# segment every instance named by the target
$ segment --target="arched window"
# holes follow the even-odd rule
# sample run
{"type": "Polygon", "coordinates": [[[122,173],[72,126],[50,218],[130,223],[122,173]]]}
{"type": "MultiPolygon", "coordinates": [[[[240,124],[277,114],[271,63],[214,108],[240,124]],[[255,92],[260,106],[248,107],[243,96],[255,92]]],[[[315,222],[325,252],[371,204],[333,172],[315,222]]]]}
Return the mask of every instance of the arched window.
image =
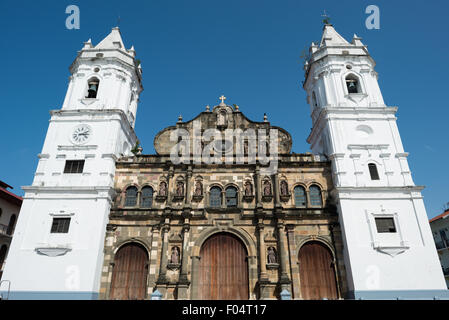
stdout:
{"type": "Polygon", "coordinates": [[[99,85],[99,81],[97,78],[93,78],[88,81],[88,89],[86,98],[96,98],[97,96],[98,89],[99,85]]]}
{"type": "Polygon", "coordinates": [[[296,186],[294,189],[295,205],[297,207],[305,207],[306,205],[306,197],[305,190],[304,188],[300,186],[296,186]]]}
{"type": "Polygon", "coordinates": [[[374,163],[369,163],[368,166],[371,178],[371,180],[380,180],[378,172],[377,167],[374,163]]]}
{"type": "Polygon", "coordinates": [[[12,215],[10,218],[7,230],[7,234],[10,235],[12,235],[14,230],[16,219],[16,215],[12,215]]]}
{"type": "Polygon", "coordinates": [[[237,189],[234,187],[229,187],[227,188],[226,189],[226,194],[225,192],[226,198],[226,205],[228,208],[231,207],[237,207],[237,189]]]}
{"type": "Polygon", "coordinates": [[[126,188],[125,205],[125,206],[129,206],[129,207],[138,205],[137,204],[137,188],[133,186],[126,188]]]}
{"type": "Polygon", "coordinates": [[[215,186],[210,189],[210,207],[217,208],[221,207],[221,189],[218,187],[215,186]]]}
{"type": "Polygon", "coordinates": [[[312,206],[322,206],[322,203],[321,190],[318,186],[314,185],[312,185],[309,189],[310,202],[312,206]]]}
{"type": "Polygon", "coordinates": [[[358,93],[360,93],[360,85],[358,79],[355,75],[351,74],[346,77],[346,83],[347,89],[349,94],[358,93]]]}
{"type": "Polygon", "coordinates": [[[143,188],[142,187],[141,196],[141,207],[148,208],[152,207],[153,195],[153,188],[151,187],[147,186],[143,188]]]}

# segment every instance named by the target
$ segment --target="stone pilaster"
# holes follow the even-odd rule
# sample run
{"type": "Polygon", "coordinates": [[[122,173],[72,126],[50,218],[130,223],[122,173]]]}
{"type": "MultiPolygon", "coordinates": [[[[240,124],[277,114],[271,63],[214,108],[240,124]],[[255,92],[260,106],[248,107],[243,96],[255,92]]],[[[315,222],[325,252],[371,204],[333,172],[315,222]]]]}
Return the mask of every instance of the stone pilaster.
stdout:
{"type": "Polygon", "coordinates": [[[278,242],[278,250],[280,262],[280,279],[281,288],[282,290],[286,289],[290,292],[290,284],[291,282],[289,277],[287,273],[287,260],[285,248],[285,240],[284,225],[283,221],[278,220],[277,224],[278,242]]]}
{"type": "Polygon", "coordinates": [[[259,166],[256,166],[254,184],[255,182],[255,188],[254,188],[256,199],[256,209],[262,209],[261,194],[261,183],[260,170],[259,166]]]}
{"type": "Polygon", "coordinates": [[[170,228],[169,224],[169,220],[167,217],[161,229],[162,236],[161,234],[162,241],[161,254],[160,265],[160,269],[159,276],[157,282],[158,285],[167,283],[167,279],[166,275],[167,269],[167,260],[168,238],[168,232],[170,228]]]}
{"type": "Polygon", "coordinates": [[[182,254],[181,269],[179,277],[178,292],[178,299],[185,300],[183,299],[188,299],[187,294],[187,290],[189,286],[190,282],[188,280],[188,255],[189,257],[188,251],[190,235],[190,224],[188,219],[185,220],[183,227],[183,245],[182,254]]]}

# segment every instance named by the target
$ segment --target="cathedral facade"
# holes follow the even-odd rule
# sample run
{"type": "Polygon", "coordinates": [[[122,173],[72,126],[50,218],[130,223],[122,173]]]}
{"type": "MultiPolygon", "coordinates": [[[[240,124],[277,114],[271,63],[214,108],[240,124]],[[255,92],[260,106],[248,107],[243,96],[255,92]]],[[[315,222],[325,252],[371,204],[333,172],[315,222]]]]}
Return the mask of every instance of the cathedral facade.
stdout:
{"type": "Polygon", "coordinates": [[[69,87],[61,109],[52,111],[49,127],[32,185],[24,187],[25,195],[0,286],[0,293],[11,299],[397,299],[432,299],[449,298],[421,194],[422,187],[414,185],[396,122],[396,108],[385,105],[377,80],[374,60],[356,34],[349,43],[329,24],[325,24],[320,44],[312,43],[305,65],[304,89],[307,95],[313,126],[308,139],[313,153],[296,154],[291,151],[292,137],[287,131],[271,124],[266,116],[259,123],[246,118],[237,105],[226,105],[224,95],[215,107],[208,107],[194,119],[185,121],[180,117],[177,123],[160,131],[154,139],[155,154],[143,154],[134,131],[138,101],[142,89],[142,69],[133,47],[126,49],[117,27],[96,46],[87,40],[70,67],[69,87]]]}

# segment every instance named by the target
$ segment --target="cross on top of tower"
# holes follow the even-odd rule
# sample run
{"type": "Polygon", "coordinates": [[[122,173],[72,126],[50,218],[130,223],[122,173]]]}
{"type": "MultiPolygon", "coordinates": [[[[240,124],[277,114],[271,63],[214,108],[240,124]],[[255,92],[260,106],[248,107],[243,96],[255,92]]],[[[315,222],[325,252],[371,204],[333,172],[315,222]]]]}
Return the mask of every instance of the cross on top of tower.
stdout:
{"type": "Polygon", "coordinates": [[[325,9],[322,15],[320,15],[324,18],[323,19],[322,21],[325,25],[330,24],[330,16],[326,13],[325,9]]]}
{"type": "Polygon", "coordinates": [[[220,106],[221,105],[225,104],[224,103],[224,100],[226,100],[226,97],[222,95],[218,98],[221,100],[220,106]]]}

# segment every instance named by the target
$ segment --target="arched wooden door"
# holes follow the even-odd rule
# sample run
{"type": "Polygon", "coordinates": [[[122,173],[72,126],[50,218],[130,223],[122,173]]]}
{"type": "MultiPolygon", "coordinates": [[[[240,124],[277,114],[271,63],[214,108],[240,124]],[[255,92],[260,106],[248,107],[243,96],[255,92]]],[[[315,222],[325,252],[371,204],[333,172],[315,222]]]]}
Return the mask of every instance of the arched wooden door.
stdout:
{"type": "Polygon", "coordinates": [[[300,284],[301,290],[301,295],[303,299],[321,299],[325,298],[330,299],[338,299],[337,292],[336,279],[332,255],[329,249],[319,242],[309,242],[302,246],[299,253],[300,284]]]}
{"type": "Polygon", "coordinates": [[[199,299],[210,300],[249,300],[248,266],[247,259],[247,252],[245,246],[238,238],[231,234],[227,233],[218,233],[206,240],[201,249],[200,254],[199,281],[199,299]]]}
{"type": "Polygon", "coordinates": [[[114,261],[112,280],[110,295],[110,299],[127,300],[135,300],[144,299],[147,287],[146,283],[148,264],[148,256],[146,250],[140,245],[132,242],[121,247],[116,254],[114,261]]]}

